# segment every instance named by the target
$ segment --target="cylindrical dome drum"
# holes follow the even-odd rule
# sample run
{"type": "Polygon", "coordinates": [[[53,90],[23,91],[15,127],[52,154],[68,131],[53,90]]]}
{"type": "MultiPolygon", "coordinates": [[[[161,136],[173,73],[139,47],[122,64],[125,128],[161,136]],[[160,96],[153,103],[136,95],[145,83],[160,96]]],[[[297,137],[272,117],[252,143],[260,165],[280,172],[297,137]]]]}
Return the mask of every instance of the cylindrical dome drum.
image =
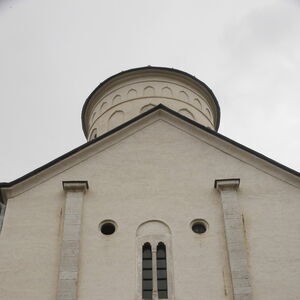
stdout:
{"type": "Polygon", "coordinates": [[[85,102],[82,113],[82,123],[84,132],[87,139],[90,140],[116,127],[159,104],[162,104],[179,113],[205,126],[217,131],[220,119],[220,112],[218,103],[212,91],[201,81],[189,74],[175,69],[156,67],[143,67],[122,72],[109,78],[103,82],[96,88],[85,102]]]}

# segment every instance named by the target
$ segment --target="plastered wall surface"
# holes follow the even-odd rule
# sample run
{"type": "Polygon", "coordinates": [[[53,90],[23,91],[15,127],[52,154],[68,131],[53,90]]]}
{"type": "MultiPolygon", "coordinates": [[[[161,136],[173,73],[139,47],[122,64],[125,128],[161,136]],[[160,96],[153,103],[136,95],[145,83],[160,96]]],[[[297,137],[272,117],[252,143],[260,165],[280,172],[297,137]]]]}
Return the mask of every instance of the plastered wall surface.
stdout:
{"type": "Polygon", "coordinates": [[[22,299],[55,299],[56,295],[56,289],[59,261],[62,211],[64,195],[59,187],[53,188],[53,182],[50,181],[24,193],[15,198],[9,199],[6,211],[3,230],[1,231],[0,238],[0,299],[9,299],[13,300],[22,299]]]}
{"type": "Polygon", "coordinates": [[[138,282],[136,271],[137,252],[136,243],[136,232],[139,225],[148,220],[161,220],[169,226],[171,232],[174,278],[174,299],[182,300],[201,299],[205,300],[232,299],[232,292],[224,232],[220,195],[214,187],[215,178],[240,178],[241,183],[237,193],[243,215],[250,276],[254,300],[295,300],[300,294],[300,239],[298,235],[300,224],[299,213],[300,205],[298,188],[273,176],[202,141],[201,134],[192,136],[178,125],[171,124],[163,120],[158,120],[91,157],[38,185],[8,200],[5,218],[0,238],[0,298],[4,300],[55,299],[58,280],[63,211],[65,202],[65,193],[62,188],[62,180],[88,180],[89,190],[84,194],[80,246],[78,296],[80,300],[118,299],[127,300],[136,299],[138,282]],[[105,219],[115,220],[117,227],[116,232],[110,236],[100,234],[98,226],[105,219]],[[208,224],[208,231],[202,235],[195,234],[190,227],[191,221],[199,218],[206,220],[208,224]]]}

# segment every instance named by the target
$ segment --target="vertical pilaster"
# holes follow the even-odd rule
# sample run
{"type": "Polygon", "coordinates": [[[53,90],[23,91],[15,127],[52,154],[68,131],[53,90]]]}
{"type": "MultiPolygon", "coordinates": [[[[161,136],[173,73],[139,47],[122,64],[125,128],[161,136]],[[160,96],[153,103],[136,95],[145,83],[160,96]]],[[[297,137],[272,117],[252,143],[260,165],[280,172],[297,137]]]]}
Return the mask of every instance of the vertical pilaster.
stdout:
{"type": "Polygon", "coordinates": [[[239,179],[223,179],[215,181],[215,188],[220,192],[223,211],[225,229],[226,241],[229,259],[233,289],[234,300],[248,300],[252,299],[252,291],[249,279],[249,274],[247,260],[247,254],[245,244],[245,240],[241,210],[238,200],[237,191],[240,181],[239,179]]]}
{"type": "Polygon", "coordinates": [[[78,269],[79,261],[80,239],[81,224],[83,200],[84,194],[88,187],[87,181],[63,181],[63,187],[66,193],[65,210],[63,226],[63,232],[60,265],[57,300],[77,300],[77,295],[78,269]]]}

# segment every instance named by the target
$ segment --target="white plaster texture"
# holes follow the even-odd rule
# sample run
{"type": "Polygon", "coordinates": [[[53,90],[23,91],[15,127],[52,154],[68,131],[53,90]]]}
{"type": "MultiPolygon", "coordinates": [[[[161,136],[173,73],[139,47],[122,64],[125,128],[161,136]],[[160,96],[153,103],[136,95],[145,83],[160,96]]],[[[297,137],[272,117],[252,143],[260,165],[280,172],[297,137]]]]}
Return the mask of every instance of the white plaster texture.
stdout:
{"type": "Polygon", "coordinates": [[[157,111],[98,142],[27,180],[7,190],[7,207],[0,239],[0,300],[52,300],[56,298],[62,231],[62,211],[65,201],[65,196],[60,183],[65,180],[88,180],[90,188],[85,196],[80,237],[80,250],[78,292],[78,300],[120,299],[129,300],[135,299],[138,284],[137,267],[137,228],[147,220],[162,220],[170,229],[172,241],[174,288],[174,298],[182,300],[217,300],[233,299],[220,194],[212,187],[216,178],[240,178],[242,183],[238,196],[240,208],[243,213],[247,256],[254,300],[296,300],[300,294],[300,240],[299,236],[300,220],[299,178],[163,111],[157,111]],[[113,235],[105,236],[98,231],[99,223],[106,219],[114,220],[118,228],[113,235]],[[205,219],[209,225],[208,231],[202,235],[195,234],[189,226],[193,219],[205,219]]]}

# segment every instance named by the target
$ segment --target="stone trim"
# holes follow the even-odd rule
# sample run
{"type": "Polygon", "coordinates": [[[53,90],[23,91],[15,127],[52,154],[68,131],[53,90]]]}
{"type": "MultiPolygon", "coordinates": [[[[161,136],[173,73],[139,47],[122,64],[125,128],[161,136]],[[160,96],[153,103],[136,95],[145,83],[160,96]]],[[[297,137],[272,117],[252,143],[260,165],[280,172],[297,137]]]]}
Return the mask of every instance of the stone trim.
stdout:
{"type": "Polygon", "coordinates": [[[220,191],[221,189],[223,190],[227,188],[232,189],[238,190],[240,183],[240,179],[238,178],[230,178],[228,179],[216,179],[215,182],[214,187],[218,190],[220,191]]]}
{"type": "Polygon", "coordinates": [[[85,193],[88,188],[89,188],[88,183],[88,181],[63,181],[62,183],[64,191],[81,191],[85,193]]]}
{"type": "Polygon", "coordinates": [[[63,188],[66,192],[65,211],[64,218],[60,265],[59,274],[57,300],[77,300],[77,293],[79,265],[80,238],[81,224],[83,200],[84,194],[88,188],[88,181],[63,181],[63,188]]]}
{"type": "Polygon", "coordinates": [[[233,300],[252,300],[252,290],[250,282],[250,278],[248,269],[247,256],[241,211],[238,200],[237,193],[237,189],[239,189],[240,179],[220,179],[215,181],[215,187],[220,193],[223,212],[225,231],[227,249],[228,253],[231,276],[233,291],[233,300]]]}

